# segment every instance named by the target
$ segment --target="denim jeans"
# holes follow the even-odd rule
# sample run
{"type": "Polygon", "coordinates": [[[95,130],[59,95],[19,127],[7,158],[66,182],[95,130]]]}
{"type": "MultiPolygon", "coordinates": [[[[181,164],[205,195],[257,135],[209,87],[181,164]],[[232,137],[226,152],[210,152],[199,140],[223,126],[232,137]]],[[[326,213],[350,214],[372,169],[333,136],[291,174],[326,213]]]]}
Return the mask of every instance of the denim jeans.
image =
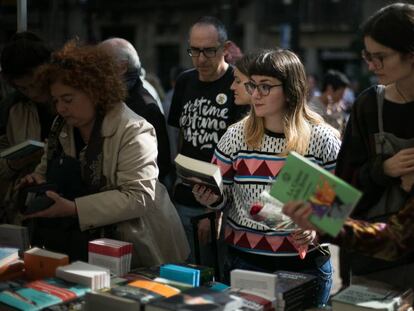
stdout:
{"type": "MultiPolygon", "coordinates": [[[[333,272],[331,260],[329,259],[324,263],[318,267],[307,269],[293,271],[313,275],[317,277],[318,288],[315,296],[316,300],[315,302],[316,306],[321,307],[327,304],[329,298],[330,292],[332,285],[332,276],[333,272]]],[[[234,269],[238,269],[249,270],[268,273],[272,273],[275,271],[270,271],[259,266],[253,261],[238,257],[235,253],[230,250],[228,253],[225,263],[224,270],[224,282],[230,285],[230,271],[234,269]]],[[[281,270],[289,270],[281,267],[280,271],[281,270]]]]}

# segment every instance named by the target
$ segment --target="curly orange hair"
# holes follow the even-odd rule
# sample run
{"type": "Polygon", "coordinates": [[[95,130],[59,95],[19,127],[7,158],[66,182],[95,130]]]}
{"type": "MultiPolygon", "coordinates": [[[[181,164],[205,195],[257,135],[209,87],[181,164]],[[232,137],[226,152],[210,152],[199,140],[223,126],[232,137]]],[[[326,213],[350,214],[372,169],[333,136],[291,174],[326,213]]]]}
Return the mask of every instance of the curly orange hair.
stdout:
{"type": "Polygon", "coordinates": [[[100,49],[96,46],[88,45],[80,46],[76,40],[71,40],[61,49],[52,54],[51,62],[40,67],[37,73],[37,77],[42,86],[50,89],[50,85],[58,81],[63,84],[85,92],[96,105],[97,111],[104,114],[123,101],[126,96],[126,87],[120,75],[117,70],[117,67],[112,57],[100,49]]]}

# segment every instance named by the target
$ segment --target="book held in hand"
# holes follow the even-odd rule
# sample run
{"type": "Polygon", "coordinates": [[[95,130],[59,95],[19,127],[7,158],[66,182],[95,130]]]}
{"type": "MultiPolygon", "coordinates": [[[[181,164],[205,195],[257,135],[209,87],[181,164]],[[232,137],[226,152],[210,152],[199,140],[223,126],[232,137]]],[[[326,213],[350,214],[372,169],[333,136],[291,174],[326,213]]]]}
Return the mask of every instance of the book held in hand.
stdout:
{"type": "Polygon", "coordinates": [[[14,160],[23,158],[40,150],[43,149],[45,144],[43,142],[32,140],[26,140],[26,141],[10,147],[0,152],[0,158],[4,158],[10,160],[14,160]]]}
{"type": "Polygon", "coordinates": [[[310,217],[310,221],[317,227],[323,231],[333,236],[337,235],[341,229],[346,219],[357,203],[362,195],[362,193],[341,179],[314,163],[302,156],[294,152],[290,152],[284,165],[270,191],[270,195],[284,204],[291,201],[305,200],[312,205],[313,213],[310,217]]]}
{"type": "Polygon", "coordinates": [[[198,160],[185,156],[179,153],[175,159],[177,175],[181,178],[183,183],[191,187],[195,185],[203,185],[207,187],[217,195],[221,195],[223,190],[223,185],[221,173],[219,167],[216,165],[211,163],[198,160]]]}

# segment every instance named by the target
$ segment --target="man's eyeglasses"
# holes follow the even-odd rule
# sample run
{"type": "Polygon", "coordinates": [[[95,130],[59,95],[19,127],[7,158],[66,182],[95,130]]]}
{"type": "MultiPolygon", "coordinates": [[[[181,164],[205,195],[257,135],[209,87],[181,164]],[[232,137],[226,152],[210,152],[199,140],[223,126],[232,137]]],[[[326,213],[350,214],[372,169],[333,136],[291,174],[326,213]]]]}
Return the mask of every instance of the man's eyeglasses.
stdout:
{"type": "Polygon", "coordinates": [[[244,84],[246,91],[249,95],[253,95],[255,89],[257,89],[259,94],[262,96],[268,96],[270,92],[270,90],[274,87],[282,86],[284,84],[277,84],[273,85],[265,84],[256,84],[250,81],[245,83],[244,84]]]}
{"type": "Polygon", "coordinates": [[[207,58],[211,58],[215,57],[217,52],[222,46],[218,46],[220,47],[201,48],[203,49],[192,47],[188,48],[187,51],[189,56],[194,57],[199,57],[201,53],[207,58]]]}
{"type": "Polygon", "coordinates": [[[364,59],[366,63],[371,64],[376,68],[374,69],[382,69],[384,65],[384,59],[397,53],[399,52],[381,53],[370,53],[364,49],[361,51],[361,55],[363,59],[364,59]]]}

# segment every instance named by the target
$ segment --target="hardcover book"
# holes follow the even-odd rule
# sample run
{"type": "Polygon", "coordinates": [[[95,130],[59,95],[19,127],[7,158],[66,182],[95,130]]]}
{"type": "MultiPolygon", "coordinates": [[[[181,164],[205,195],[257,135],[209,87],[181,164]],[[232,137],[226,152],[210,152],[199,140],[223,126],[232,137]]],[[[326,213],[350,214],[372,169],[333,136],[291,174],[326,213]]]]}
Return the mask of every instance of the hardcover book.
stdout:
{"type": "Polygon", "coordinates": [[[27,140],[23,142],[8,148],[0,152],[0,158],[4,158],[10,160],[20,159],[30,155],[44,148],[44,143],[42,142],[37,141],[33,140],[27,140]]]}
{"type": "Polygon", "coordinates": [[[347,183],[316,164],[295,152],[290,152],[284,165],[270,191],[270,195],[275,198],[283,204],[291,201],[304,200],[310,203],[314,212],[310,217],[310,221],[317,227],[323,231],[335,237],[342,228],[343,224],[361,197],[362,193],[347,183]]]}
{"type": "Polygon", "coordinates": [[[179,153],[175,159],[177,175],[181,178],[183,183],[193,188],[194,184],[203,185],[207,187],[217,195],[221,195],[223,190],[223,185],[221,173],[219,167],[216,165],[211,163],[198,160],[185,156],[179,153]]]}

